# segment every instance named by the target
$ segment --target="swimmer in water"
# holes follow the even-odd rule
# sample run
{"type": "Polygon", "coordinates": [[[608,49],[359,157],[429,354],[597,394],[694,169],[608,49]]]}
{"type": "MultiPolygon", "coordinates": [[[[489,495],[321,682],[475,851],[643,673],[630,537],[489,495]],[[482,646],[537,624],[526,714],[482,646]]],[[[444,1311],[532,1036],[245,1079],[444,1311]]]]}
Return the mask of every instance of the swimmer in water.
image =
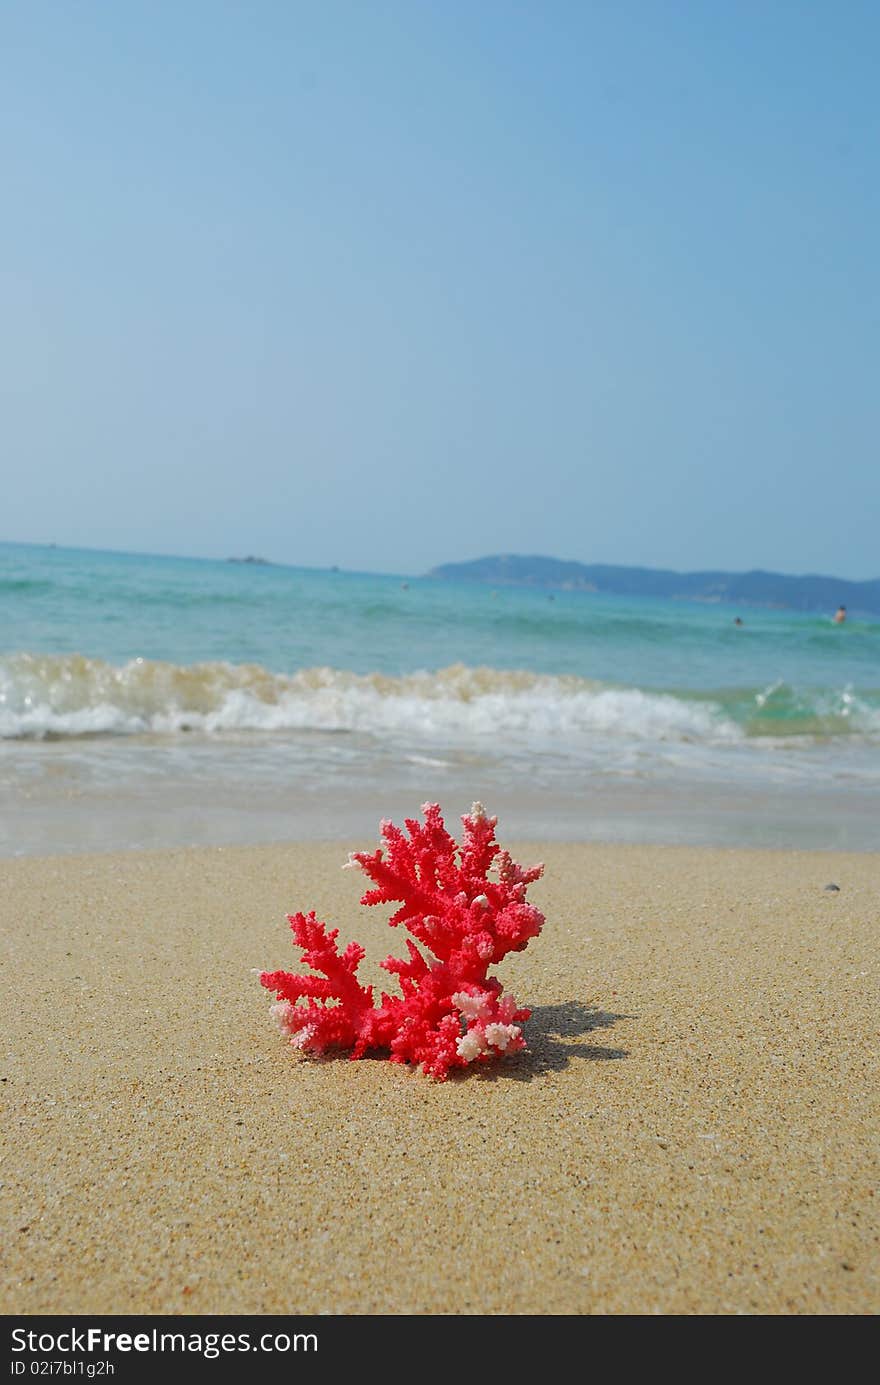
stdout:
{"type": "Polygon", "coordinates": [[[834,623],[844,623],[847,618],[846,606],[841,604],[833,617],[834,623]]]}

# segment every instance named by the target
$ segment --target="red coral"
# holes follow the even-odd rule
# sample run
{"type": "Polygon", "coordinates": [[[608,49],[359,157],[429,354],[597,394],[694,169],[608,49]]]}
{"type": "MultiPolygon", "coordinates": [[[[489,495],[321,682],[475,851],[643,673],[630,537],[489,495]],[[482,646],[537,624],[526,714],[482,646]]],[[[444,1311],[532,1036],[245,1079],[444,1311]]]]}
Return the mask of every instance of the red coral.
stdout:
{"type": "Polygon", "coordinates": [[[369,1050],[389,1050],[391,1061],[420,1064],[424,1072],[443,1081],[452,1069],[526,1047],[519,1027],[529,1016],[487,971],[510,951],[521,951],[543,926],[544,916],[525,900],[527,886],[542,875],[543,866],[522,870],[495,841],[496,818],[487,816],[479,803],[462,820],[464,832],[460,849],[445,827],[438,804],[423,804],[424,824],[407,818],[405,833],[388,821],[380,825],[385,844],[372,853],[354,852],[348,864],[359,866],[375,885],[362,896],[361,904],[400,903],[389,922],[394,927],[402,922],[428,955],[407,938],[408,959],[386,958],[381,967],[398,978],[402,994],[395,998],[384,993],[376,1006],[372,987],[361,986],[355,976],[365,949],[352,942],[341,955],[336,947],[337,930],[328,931],[313,912],[288,916],[295,940],[313,974],[298,975],[282,971],[260,973],[261,984],[278,995],[274,1013],[294,1046],[317,1053],[333,1048],[351,1049],[351,1058],[360,1058],[369,1050]],[[487,878],[493,868],[498,880],[487,878]]]}

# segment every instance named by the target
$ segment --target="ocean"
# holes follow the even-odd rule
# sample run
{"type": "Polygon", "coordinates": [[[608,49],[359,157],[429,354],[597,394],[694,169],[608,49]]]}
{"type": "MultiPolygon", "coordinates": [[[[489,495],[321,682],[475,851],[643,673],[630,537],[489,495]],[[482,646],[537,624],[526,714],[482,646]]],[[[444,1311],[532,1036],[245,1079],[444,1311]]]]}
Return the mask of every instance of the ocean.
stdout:
{"type": "Polygon", "coordinates": [[[476,799],[498,816],[501,841],[580,840],[874,850],[880,845],[880,619],[833,624],[831,615],[441,581],[425,578],[0,543],[0,855],[330,839],[373,845],[381,818],[415,817],[425,800],[438,801],[453,826],[476,799]]]}

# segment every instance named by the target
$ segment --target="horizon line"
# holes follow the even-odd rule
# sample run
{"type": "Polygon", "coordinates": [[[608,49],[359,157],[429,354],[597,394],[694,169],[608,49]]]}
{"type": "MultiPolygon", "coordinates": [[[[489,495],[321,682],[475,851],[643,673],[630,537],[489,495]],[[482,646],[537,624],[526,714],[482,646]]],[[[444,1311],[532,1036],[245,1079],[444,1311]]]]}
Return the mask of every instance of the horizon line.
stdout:
{"type": "Polygon", "coordinates": [[[738,569],[716,568],[679,568],[657,567],[641,564],[562,558],[547,554],[502,552],[481,555],[477,558],[452,560],[440,563],[421,573],[345,567],[340,564],[295,564],[254,554],[215,556],[148,550],[107,548],[57,542],[0,538],[0,547],[21,547],[116,556],[166,559],[191,562],[232,563],[238,565],[279,567],[287,570],[398,578],[409,580],[429,579],[441,568],[460,567],[501,558],[531,559],[570,564],[584,568],[599,567],[670,574],[683,577],[716,574],[743,576],[758,574],[796,579],[818,579],[845,583],[856,586],[880,582],[880,576],[864,578],[848,578],[832,573],[810,572],[785,572],[778,569],[755,567],[738,569]]]}

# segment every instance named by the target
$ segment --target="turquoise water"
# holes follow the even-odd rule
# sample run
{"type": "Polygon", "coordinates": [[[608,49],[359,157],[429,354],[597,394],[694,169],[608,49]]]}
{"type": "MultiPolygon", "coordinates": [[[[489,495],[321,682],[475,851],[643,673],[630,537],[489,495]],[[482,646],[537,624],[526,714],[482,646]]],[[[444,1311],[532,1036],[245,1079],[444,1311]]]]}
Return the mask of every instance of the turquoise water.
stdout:
{"type": "Polygon", "coordinates": [[[451,811],[465,811],[473,797],[504,804],[520,835],[665,840],[765,841],[778,844],[874,845],[873,795],[880,792],[880,621],[855,620],[836,627],[828,615],[438,582],[422,578],[0,544],[0,851],[273,839],[288,834],[357,835],[393,810],[411,812],[428,797],[455,798],[451,811]]]}

